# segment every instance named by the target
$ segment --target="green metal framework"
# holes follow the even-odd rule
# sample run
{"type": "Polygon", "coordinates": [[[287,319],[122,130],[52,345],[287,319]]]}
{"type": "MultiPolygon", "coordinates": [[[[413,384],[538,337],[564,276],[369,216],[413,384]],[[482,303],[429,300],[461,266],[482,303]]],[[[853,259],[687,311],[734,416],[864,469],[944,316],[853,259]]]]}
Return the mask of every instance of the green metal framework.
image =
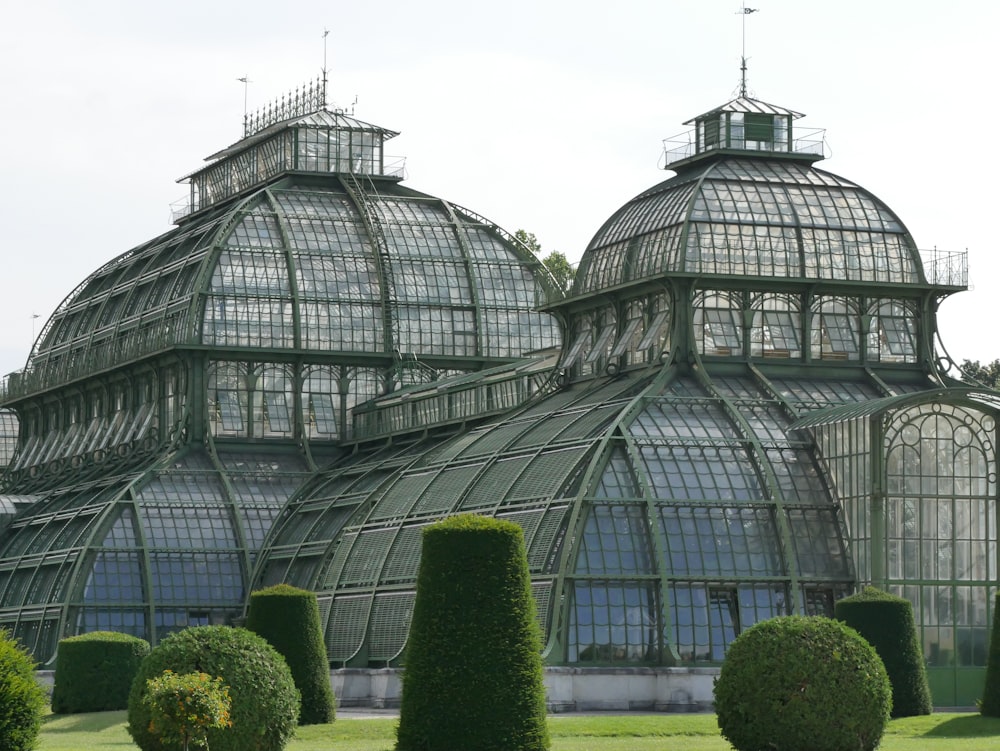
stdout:
{"type": "MultiPolygon", "coordinates": [[[[694,150],[668,161],[679,174],[628,202],[599,230],[582,260],[571,298],[551,307],[568,323],[565,345],[551,382],[528,405],[448,436],[427,436],[420,425],[447,427],[446,405],[485,405],[475,378],[374,401],[364,409],[365,425],[383,428],[356,438],[354,455],[324,471],[289,503],[266,545],[254,578],[256,586],[287,580],[319,592],[332,662],[347,665],[392,665],[402,658],[412,602],[422,527],[448,514],[470,511],[514,518],[524,527],[549,663],[592,665],[716,665],[737,633],[763,618],[792,612],[832,614],[834,600],[871,581],[913,597],[922,583],[878,574],[869,561],[909,559],[904,532],[872,531],[871,508],[881,489],[913,483],[913,459],[890,451],[830,449],[808,416],[912,402],[936,416],[957,392],[937,367],[935,314],[940,299],[967,286],[964,254],[919,251],[899,218],[873,195],[847,180],[815,168],[820,142],[799,141],[790,132],[795,113],[751,100],[738,100],[693,121],[702,135],[713,117],[728,142],[693,139],[694,150]]],[[[958,588],[973,607],[961,615],[930,614],[922,589],[914,602],[929,661],[943,670],[933,683],[938,704],[970,703],[969,688],[982,671],[984,653],[969,646],[960,665],[941,657],[942,628],[981,645],[996,573],[996,458],[991,449],[954,449],[966,464],[921,465],[921,483],[934,489],[935,521],[922,521],[927,544],[955,540],[976,570],[959,584],[939,567],[933,590],[958,588]],[[943,506],[964,525],[956,538],[945,533],[943,506]],[[968,495],[975,509],[957,511],[968,495]]],[[[942,453],[935,442],[956,441],[960,421],[983,447],[994,424],[982,396],[979,412],[923,419],[916,445],[930,457],[942,453]]],[[[899,425],[891,435],[910,436],[914,429],[899,425]]]]}
{"type": "Polygon", "coordinates": [[[972,704],[982,669],[997,573],[997,393],[956,385],[942,370],[935,318],[940,300],[968,285],[964,254],[920,251],[900,219],[870,191],[816,167],[823,141],[793,129],[794,111],[743,97],[693,119],[694,134],[664,162],[678,174],[629,201],[599,229],[583,257],[571,297],[553,302],[551,280],[513,239],[470,211],[401,187],[380,149],[391,133],[330,112],[266,124],[191,178],[191,204],[177,230],[109,263],[69,296],[45,328],[25,372],[8,382],[6,405],[17,411],[21,433],[7,479],[7,492],[38,497],[27,512],[10,499],[11,521],[0,542],[0,618],[45,659],[60,636],[101,626],[158,636],[189,623],[232,620],[250,588],[286,581],[318,592],[331,662],[346,666],[399,665],[406,647],[423,527],[450,514],[470,512],[509,518],[522,525],[549,663],[618,666],[718,664],[739,632],[761,619],[788,613],[831,613],[836,599],[872,582],[912,599],[938,705],[972,704]]]}
{"type": "MultiPolygon", "coordinates": [[[[190,176],[191,200],[178,214],[178,228],[106,263],[68,295],[43,328],[24,370],[7,377],[2,402],[19,422],[18,440],[2,484],[10,499],[31,499],[28,508],[12,500],[0,546],[0,624],[10,629],[43,661],[52,659],[58,638],[95,629],[123,630],[155,641],[176,628],[207,622],[232,622],[243,610],[251,570],[270,526],[293,492],[336,455],[355,430],[354,411],[371,398],[449,376],[495,370],[517,361],[524,353],[559,346],[560,330],[552,315],[533,310],[558,290],[539,260],[512,237],[476,213],[400,185],[401,172],[383,156],[382,143],[394,133],[324,109],[265,124],[190,176]]],[[[518,391],[497,402],[508,407],[529,395],[518,391]]]]}
{"type": "Polygon", "coordinates": [[[979,672],[960,669],[985,665],[988,650],[988,629],[997,577],[997,422],[1000,393],[957,387],[924,393],[907,394],[823,411],[798,422],[815,434],[818,447],[840,490],[849,526],[855,530],[853,554],[860,578],[906,597],[914,604],[925,657],[937,695],[965,697],[982,690],[979,672]],[[870,475],[858,477],[854,466],[872,467],[870,475]]]}

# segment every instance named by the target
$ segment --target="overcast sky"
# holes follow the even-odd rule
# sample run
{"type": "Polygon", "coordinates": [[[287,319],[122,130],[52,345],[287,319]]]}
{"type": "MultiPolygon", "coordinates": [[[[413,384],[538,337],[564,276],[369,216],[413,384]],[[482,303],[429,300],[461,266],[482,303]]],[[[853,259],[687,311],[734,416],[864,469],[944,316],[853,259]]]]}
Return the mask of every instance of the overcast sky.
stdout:
{"type": "MultiPolygon", "coordinates": [[[[545,250],[560,250],[576,262],[603,221],[630,197],[672,175],[656,169],[664,139],[687,129],[681,123],[734,97],[739,85],[741,4],[732,0],[565,1],[381,0],[377,2],[214,0],[149,3],[136,0],[35,0],[6,6],[0,31],[3,167],[1,211],[3,272],[0,276],[0,375],[23,367],[33,339],[62,299],[106,261],[171,228],[168,205],[186,193],[175,181],[200,166],[204,158],[241,137],[244,109],[243,76],[249,76],[248,100],[251,112],[322,71],[325,29],[332,104],[355,108],[356,117],[402,133],[387,144],[387,154],[407,157],[408,186],[472,209],[512,231],[522,228],[535,233],[545,250]]],[[[968,250],[971,290],[943,302],[940,319],[944,343],[955,360],[1000,358],[1000,259],[990,223],[997,214],[997,41],[1000,4],[987,0],[835,0],[754,0],[758,12],[745,17],[751,95],[805,113],[801,128],[825,128],[829,157],[818,166],[853,180],[883,199],[904,220],[921,249],[968,250]]]]}

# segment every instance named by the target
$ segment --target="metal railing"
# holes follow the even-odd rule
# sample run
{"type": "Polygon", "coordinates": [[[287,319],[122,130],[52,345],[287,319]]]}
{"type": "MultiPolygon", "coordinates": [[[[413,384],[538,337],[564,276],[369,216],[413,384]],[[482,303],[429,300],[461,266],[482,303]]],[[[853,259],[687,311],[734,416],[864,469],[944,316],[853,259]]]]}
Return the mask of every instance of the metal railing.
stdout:
{"type": "Polygon", "coordinates": [[[942,251],[935,248],[931,250],[919,250],[925,278],[928,284],[942,286],[964,288],[968,288],[968,262],[967,251],[942,251]]]}
{"type": "MultiPolygon", "coordinates": [[[[400,156],[386,156],[381,172],[373,174],[377,176],[391,177],[402,180],[406,179],[406,157],[400,156]]],[[[194,210],[190,193],[170,203],[170,223],[175,224],[191,214],[194,210]]],[[[214,203],[207,203],[198,209],[205,208],[229,197],[229,195],[225,195],[214,203]]],[[[266,181],[262,179],[257,184],[261,184],[266,181]]],[[[367,175],[370,173],[362,173],[367,175]]]]}
{"type": "Polygon", "coordinates": [[[699,148],[696,142],[696,131],[693,129],[663,140],[664,152],[661,165],[665,169],[672,164],[700,154],[720,150],[741,150],[750,152],[785,153],[825,156],[825,129],[814,129],[806,131],[795,131],[790,150],[786,141],[774,141],[743,139],[731,139],[699,148]]]}

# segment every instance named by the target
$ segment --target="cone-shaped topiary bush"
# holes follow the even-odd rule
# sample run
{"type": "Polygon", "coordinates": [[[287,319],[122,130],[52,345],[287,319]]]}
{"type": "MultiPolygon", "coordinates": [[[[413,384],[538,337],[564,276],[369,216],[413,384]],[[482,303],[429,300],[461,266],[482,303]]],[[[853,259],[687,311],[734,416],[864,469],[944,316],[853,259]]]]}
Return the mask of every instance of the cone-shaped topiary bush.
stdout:
{"type": "Polygon", "coordinates": [[[100,631],[62,639],[59,643],[56,660],[51,705],[53,713],[61,714],[119,710],[126,708],[131,685],[141,663],[150,651],[150,644],[143,639],[123,633],[100,631]]]}
{"type": "Polygon", "coordinates": [[[992,717],[1000,717],[1000,592],[995,596],[992,627],[990,639],[990,646],[987,664],[984,689],[980,707],[981,714],[992,717]]]}
{"type": "Polygon", "coordinates": [[[401,751],[538,751],[549,748],[539,633],[521,528],[514,523],[464,514],[425,528],[415,603],[406,654],[397,748],[401,751]]]}
{"type": "Polygon", "coordinates": [[[904,717],[930,714],[933,707],[923,658],[910,602],[873,587],[866,587],[861,593],[838,601],[835,605],[835,617],[860,633],[876,650],[884,664],[892,687],[892,717],[904,717]]]}
{"type": "Polygon", "coordinates": [[[330,681],[329,666],[316,594],[284,583],[251,593],[245,627],[264,637],[285,658],[301,696],[299,723],[303,725],[329,723],[335,719],[334,696],[330,681]]]}
{"type": "Polygon", "coordinates": [[[35,747],[41,725],[42,713],[46,703],[45,693],[35,679],[35,662],[26,650],[4,630],[0,630],[0,750],[5,751],[28,751],[35,747]]]}
{"type": "Polygon", "coordinates": [[[855,631],[839,621],[821,617],[785,616],[760,622],[737,637],[729,647],[715,686],[715,706],[721,734],[739,751],[871,751],[878,746],[891,712],[891,689],[885,669],[874,648],[855,631]]]}
{"type": "Polygon", "coordinates": [[[230,719],[233,726],[223,729],[209,729],[207,737],[211,751],[282,751],[297,726],[299,695],[289,669],[282,656],[262,637],[246,629],[223,626],[202,626],[188,628],[170,635],[157,645],[143,661],[133,682],[128,701],[128,732],[142,751],[165,751],[157,736],[150,732],[151,712],[145,701],[148,679],[158,678],[168,669],[177,674],[204,673],[213,679],[218,677],[229,690],[231,701],[230,719]]]}

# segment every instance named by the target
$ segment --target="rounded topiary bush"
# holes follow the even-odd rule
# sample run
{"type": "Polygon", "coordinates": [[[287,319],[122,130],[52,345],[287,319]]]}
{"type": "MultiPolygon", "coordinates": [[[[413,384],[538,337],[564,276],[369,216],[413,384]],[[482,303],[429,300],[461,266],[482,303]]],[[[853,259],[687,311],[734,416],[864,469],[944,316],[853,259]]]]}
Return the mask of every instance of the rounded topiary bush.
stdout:
{"type": "Polygon", "coordinates": [[[496,750],[538,751],[549,748],[539,633],[521,527],[514,523],[464,514],[425,528],[412,621],[406,654],[397,745],[399,751],[476,751],[496,750]]]}
{"type": "Polygon", "coordinates": [[[992,627],[983,694],[980,705],[981,715],[1000,718],[1000,591],[995,596],[992,627]]]}
{"type": "Polygon", "coordinates": [[[891,712],[891,689],[884,666],[873,647],[855,631],[839,621],[821,617],[785,616],[760,622],[737,637],[730,645],[715,686],[715,706],[722,735],[739,751],[802,751],[870,751],[878,746],[891,712]]]}
{"type": "Polygon", "coordinates": [[[317,601],[315,593],[285,584],[280,584],[251,593],[245,627],[262,636],[285,658],[301,696],[299,723],[303,725],[329,723],[335,719],[334,696],[330,680],[329,665],[317,601]]]}
{"type": "Polygon", "coordinates": [[[100,631],[62,639],[59,643],[56,658],[51,706],[54,713],[77,713],[126,709],[131,685],[141,663],[150,651],[149,642],[131,635],[114,632],[100,631]]]}
{"type": "Polygon", "coordinates": [[[231,728],[208,730],[208,740],[211,751],[281,751],[291,737],[297,724],[299,696],[287,664],[278,652],[260,636],[246,629],[221,626],[202,626],[189,628],[169,635],[143,660],[131,688],[128,704],[128,731],[138,746],[145,751],[164,751],[165,747],[150,731],[150,711],[144,700],[149,679],[160,677],[166,669],[179,674],[202,672],[213,678],[219,677],[229,689],[231,700],[231,728]]]}
{"type": "Polygon", "coordinates": [[[874,587],[866,587],[861,593],[838,601],[835,606],[835,617],[855,630],[873,646],[884,663],[892,688],[892,717],[904,717],[930,714],[932,710],[931,696],[923,657],[920,647],[911,604],[908,600],[890,594],[874,587]]]}
{"type": "Polygon", "coordinates": [[[0,630],[0,750],[5,751],[27,751],[34,748],[40,728],[42,715],[46,702],[45,692],[37,682],[35,676],[35,662],[29,653],[4,630],[0,630]]]}

